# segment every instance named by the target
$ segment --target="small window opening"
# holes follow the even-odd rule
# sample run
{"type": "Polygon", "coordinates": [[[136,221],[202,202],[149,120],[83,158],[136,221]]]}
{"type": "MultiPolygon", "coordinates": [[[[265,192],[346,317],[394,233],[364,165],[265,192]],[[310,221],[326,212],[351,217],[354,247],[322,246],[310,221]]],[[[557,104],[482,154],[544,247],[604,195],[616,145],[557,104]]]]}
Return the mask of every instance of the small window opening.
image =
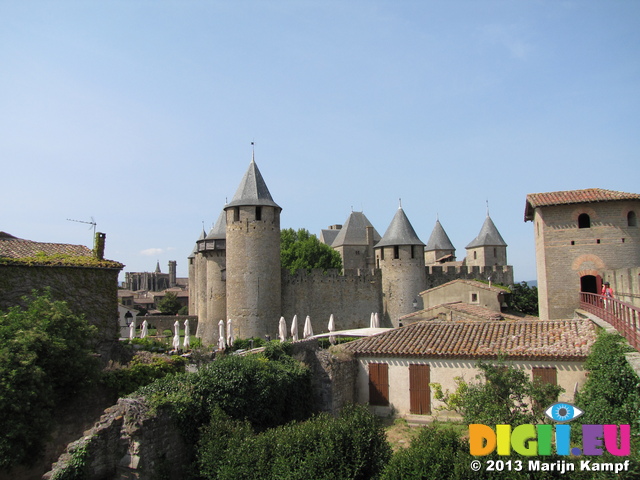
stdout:
{"type": "Polygon", "coordinates": [[[415,246],[413,245],[411,245],[411,259],[414,259],[415,257],[415,246]]]}
{"type": "Polygon", "coordinates": [[[497,248],[494,247],[493,252],[494,258],[497,257],[497,248]]]}
{"type": "Polygon", "coordinates": [[[572,246],[575,245],[575,241],[572,240],[571,243],[572,246]]]}
{"type": "Polygon", "coordinates": [[[634,211],[630,211],[627,215],[627,220],[628,226],[633,226],[633,227],[637,226],[637,219],[636,215],[634,211]]]}
{"type": "Polygon", "coordinates": [[[474,260],[478,259],[477,258],[477,252],[475,251],[474,250],[473,255],[474,260]]]}
{"type": "Polygon", "coordinates": [[[620,239],[622,240],[622,243],[625,243],[625,238],[620,239]]]}
{"type": "Polygon", "coordinates": [[[262,219],[262,208],[261,206],[257,206],[255,212],[256,221],[261,221],[262,219]]]}
{"type": "Polygon", "coordinates": [[[381,248],[380,251],[380,259],[383,260],[384,260],[384,248],[381,248]]]}
{"type": "Polygon", "coordinates": [[[600,239],[597,239],[596,242],[598,244],[602,243],[601,242],[600,239]]]}
{"type": "Polygon", "coordinates": [[[399,259],[399,246],[394,246],[394,259],[399,259]]]}
{"type": "Polygon", "coordinates": [[[239,207],[234,207],[233,214],[234,212],[234,222],[236,222],[240,220],[240,211],[239,207]]]}
{"type": "Polygon", "coordinates": [[[591,227],[590,218],[588,214],[584,213],[579,215],[578,220],[578,228],[589,228],[591,227]]]}
{"type": "Polygon", "coordinates": [[[477,303],[478,301],[478,294],[476,293],[472,293],[471,296],[471,302],[473,303],[477,303]]]}

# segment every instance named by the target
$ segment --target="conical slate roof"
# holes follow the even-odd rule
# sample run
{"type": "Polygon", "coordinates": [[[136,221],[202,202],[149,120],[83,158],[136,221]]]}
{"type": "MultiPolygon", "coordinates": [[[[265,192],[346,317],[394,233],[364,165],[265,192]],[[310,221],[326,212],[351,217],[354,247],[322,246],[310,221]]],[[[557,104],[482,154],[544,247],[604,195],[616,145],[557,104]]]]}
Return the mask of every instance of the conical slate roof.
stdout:
{"type": "MultiPolygon", "coordinates": [[[[346,245],[367,245],[366,231],[366,227],[373,226],[364,214],[363,212],[351,212],[351,213],[331,245],[334,248],[346,245]]],[[[373,245],[381,239],[381,237],[374,227],[373,232],[373,245]]]]}
{"type": "Polygon", "coordinates": [[[270,206],[282,209],[273,200],[265,182],[253,158],[235,194],[230,203],[224,207],[227,208],[237,206],[270,206]]]}
{"type": "Polygon", "coordinates": [[[425,251],[444,250],[456,250],[438,219],[425,248],[425,251]]]}
{"type": "Polygon", "coordinates": [[[209,232],[206,238],[207,240],[218,239],[226,239],[226,211],[222,210],[215,224],[209,232]]]}
{"type": "Polygon", "coordinates": [[[195,258],[195,255],[198,251],[198,244],[197,242],[205,239],[206,237],[206,233],[204,229],[204,227],[199,237],[193,250],[189,256],[186,258],[195,258]]]}
{"type": "Polygon", "coordinates": [[[478,236],[470,243],[466,247],[467,249],[485,246],[507,246],[506,242],[504,241],[488,214],[478,236]]]}
{"type": "Polygon", "coordinates": [[[376,248],[385,246],[408,245],[420,245],[424,246],[424,244],[418,237],[403,209],[400,206],[380,242],[375,245],[376,248]]]}

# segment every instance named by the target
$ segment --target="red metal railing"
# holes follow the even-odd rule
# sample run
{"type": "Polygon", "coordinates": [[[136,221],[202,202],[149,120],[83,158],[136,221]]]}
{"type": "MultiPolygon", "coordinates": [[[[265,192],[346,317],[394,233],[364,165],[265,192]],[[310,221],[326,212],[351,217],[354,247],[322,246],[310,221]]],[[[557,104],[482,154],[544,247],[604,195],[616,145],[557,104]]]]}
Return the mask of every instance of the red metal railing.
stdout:
{"type": "Polygon", "coordinates": [[[630,345],[637,350],[640,350],[640,308],[613,298],[608,298],[601,295],[580,292],[580,303],[582,309],[597,316],[611,325],[622,335],[625,337],[630,345]]]}

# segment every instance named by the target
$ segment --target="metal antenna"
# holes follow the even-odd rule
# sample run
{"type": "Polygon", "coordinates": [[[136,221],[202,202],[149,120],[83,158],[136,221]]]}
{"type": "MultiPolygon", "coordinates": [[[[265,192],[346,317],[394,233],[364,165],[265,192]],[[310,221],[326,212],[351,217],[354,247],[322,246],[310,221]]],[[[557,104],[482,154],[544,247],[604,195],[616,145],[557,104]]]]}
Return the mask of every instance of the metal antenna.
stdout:
{"type": "Polygon", "coordinates": [[[72,219],[67,219],[67,221],[70,221],[80,223],[88,224],[90,225],[89,229],[93,228],[93,236],[94,248],[95,246],[95,241],[96,227],[97,223],[95,221],[93,217],[91,217],[91,221],[84,221],[72,219]]]}

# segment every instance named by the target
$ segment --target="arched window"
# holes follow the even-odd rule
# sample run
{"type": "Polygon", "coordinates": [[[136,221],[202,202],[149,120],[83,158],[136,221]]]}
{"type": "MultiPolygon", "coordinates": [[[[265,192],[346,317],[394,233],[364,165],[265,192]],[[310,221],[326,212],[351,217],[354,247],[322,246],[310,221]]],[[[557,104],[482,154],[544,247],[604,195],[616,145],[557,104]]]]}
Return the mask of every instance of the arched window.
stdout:
{"type": "Polygon", "coordinates": [[[578,220],[578,227],[581,228],[590,228],[591,224],[590,223],[590,218],[588,214],[584,213],[579,215],[578,220]]]}
{"type": "Polygon", "coordinates": [[[628,226],[633,226],[633,227],[637,226],[637,220],[636,213],[633,211],[629,211],[627,215],[627,218],[628,226]]]}

